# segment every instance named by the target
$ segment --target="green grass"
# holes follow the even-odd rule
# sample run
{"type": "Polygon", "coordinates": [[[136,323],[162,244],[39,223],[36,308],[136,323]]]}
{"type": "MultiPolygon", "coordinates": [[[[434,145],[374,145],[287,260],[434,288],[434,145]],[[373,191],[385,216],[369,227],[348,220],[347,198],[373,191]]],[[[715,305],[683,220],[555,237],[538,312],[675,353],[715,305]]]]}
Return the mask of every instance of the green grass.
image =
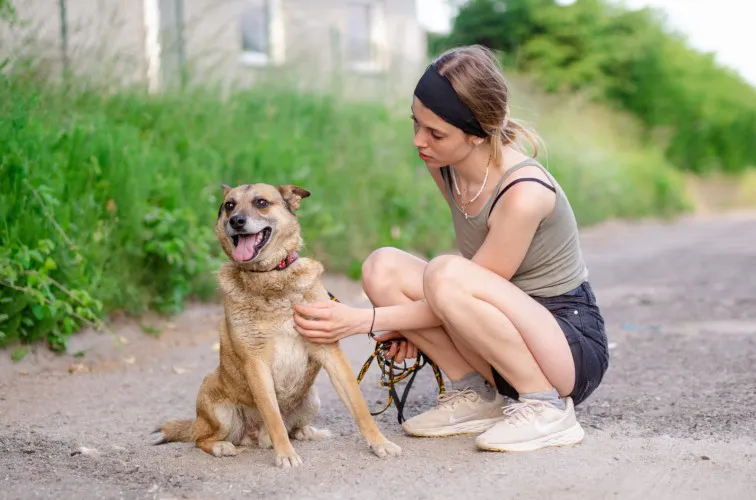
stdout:
{"type": "MultiPolygon", "coordinates": [[[[406,112],[393,113],[379,104],[344,102],[332,96],[314,96],[264,87],[236,93],[221,101],[210,89],[156,96],[128,90],[108,94],[91,89],[65,89],[13,74],[0,77],[0,263],[0,345],[13,345],[45,339],[53,349],[65,349],[67,337],[86,323],[98,324],[114,309],[138,314],[151,309],[169,313],[180,311],[188,298],[212,299],[215,292],[214,272],[221,258],[212,231],[222,191],[220,183],[295,183],[311,191],[300,212],[307,253],[323,260],[329,272],[359,273],[360,263],[373,248],[390,244],[430,256],[453,247],[453,235],[446,205],[412,147],[412,126],[406,112]]],[[[608,217],[632,217],[673,213],[684,207],[681,182],[660,151],[645,149],[634,139],[636,132],[614,123],[607,114],[595,112],[597,122],[586,124],[589,108],[574,114],[569,103],[548,102],[521,91],[518,104],[530,110],[549,147],[545,159],[567,191],[581,223],[592,223],[608,217]]]]}

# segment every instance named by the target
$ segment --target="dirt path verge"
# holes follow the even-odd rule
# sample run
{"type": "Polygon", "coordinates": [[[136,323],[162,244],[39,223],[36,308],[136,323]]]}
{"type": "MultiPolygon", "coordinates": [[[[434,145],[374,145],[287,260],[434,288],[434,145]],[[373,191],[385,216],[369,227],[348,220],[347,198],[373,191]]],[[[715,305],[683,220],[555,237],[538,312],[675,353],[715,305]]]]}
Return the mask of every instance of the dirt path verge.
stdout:
{"type": "MultiPolygon", "coordinates": [[[[272,452],[254,449],[233,458],[215,459],[188,445],[149,446],[149,432],[162,418],[192,416],[197,385],[218,360],[213,347],[221,308],[213,305],[194,305],[170,322],[146,318],[142,324],[161,333],[147,336],[139,324],[127,321],[117,326],[117,337],[85,332],[72,340],[70,353],[59,357],[38,349],[17,365],[0,357],[0,498],[331,498],[550,498],[753,498],[746,491],[756,487],[756,320],[756,214],[746,213],[681,219],[673,223],[649,222],[605,224],[582,233],[592,281],[607,320],[612,350],[611,368],[601,388],[577,412],[588,434],[580,446],[522,454],[500,454],[475,451],[471,438],[413,439],[401,434],[393,409],[378,417],[379,426],[405,450],[401,458],[383,461],[371,455],[324,375],[317,380],[324,405],[317,424],[334,432],[328,442],[296,444],[305,466],[291,472],[274,468],[272,452]]],[[[412,391],[408,414],[425,410],[434,402],[436,387],[430,370],[422,370],[412,391]]],[[[329,277],[329,289],[347,303],[365,304],[358,285],[339,277],[329,277]]],[[[367,338],[352,338],[344,343],[356,372],[373,348],[367,338]]],[[[384,398],[373,369],[362,386],[371,405],[384,398]]]]}

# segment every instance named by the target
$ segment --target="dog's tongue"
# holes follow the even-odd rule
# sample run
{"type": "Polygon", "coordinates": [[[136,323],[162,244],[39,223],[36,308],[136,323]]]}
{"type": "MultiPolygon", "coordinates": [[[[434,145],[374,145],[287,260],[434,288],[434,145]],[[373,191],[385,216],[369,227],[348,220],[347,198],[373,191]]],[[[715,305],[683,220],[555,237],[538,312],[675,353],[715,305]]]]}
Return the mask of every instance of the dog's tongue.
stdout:
{"type": "Polygon", "coordinates": [[[255,250],[255,245],[258,239],[258,234],[239,235],[239,240],[237,245],[234,249],[233,254],[234,258],[238,261],[248,261],[253,257],[255,250]]]}

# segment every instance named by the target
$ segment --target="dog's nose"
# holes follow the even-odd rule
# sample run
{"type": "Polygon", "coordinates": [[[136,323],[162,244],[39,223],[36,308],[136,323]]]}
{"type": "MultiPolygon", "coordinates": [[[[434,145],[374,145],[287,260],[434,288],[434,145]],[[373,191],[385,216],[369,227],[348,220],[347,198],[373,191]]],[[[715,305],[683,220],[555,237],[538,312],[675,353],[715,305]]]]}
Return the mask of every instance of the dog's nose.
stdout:
{"type": "Polygon", "coordinates": [[[229,222],[232,228],[238,230],[242,229],[245,225],[247,220],[246,216],[237,214],[230,218],[229,222]]]}

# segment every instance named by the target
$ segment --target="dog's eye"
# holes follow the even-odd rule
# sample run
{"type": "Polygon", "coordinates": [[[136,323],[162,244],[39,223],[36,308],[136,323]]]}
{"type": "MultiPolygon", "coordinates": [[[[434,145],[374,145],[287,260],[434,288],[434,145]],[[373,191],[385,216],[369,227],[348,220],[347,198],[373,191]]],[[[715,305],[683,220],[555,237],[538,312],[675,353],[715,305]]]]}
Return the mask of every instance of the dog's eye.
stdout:
{"type": "Polygon", "coordinates": [[[255,206],[259,209],[263,209],[269,206],[270,204],[267,200],[260,198],[259,198],[254,201],[255,206]]]}
{"type": "Polygon", "coordinates": [[[226,202],[224,206],[226,210],[230,211],[234,209],[235,205],[235,203],[231,201],[227,202],[226,202]]]}

